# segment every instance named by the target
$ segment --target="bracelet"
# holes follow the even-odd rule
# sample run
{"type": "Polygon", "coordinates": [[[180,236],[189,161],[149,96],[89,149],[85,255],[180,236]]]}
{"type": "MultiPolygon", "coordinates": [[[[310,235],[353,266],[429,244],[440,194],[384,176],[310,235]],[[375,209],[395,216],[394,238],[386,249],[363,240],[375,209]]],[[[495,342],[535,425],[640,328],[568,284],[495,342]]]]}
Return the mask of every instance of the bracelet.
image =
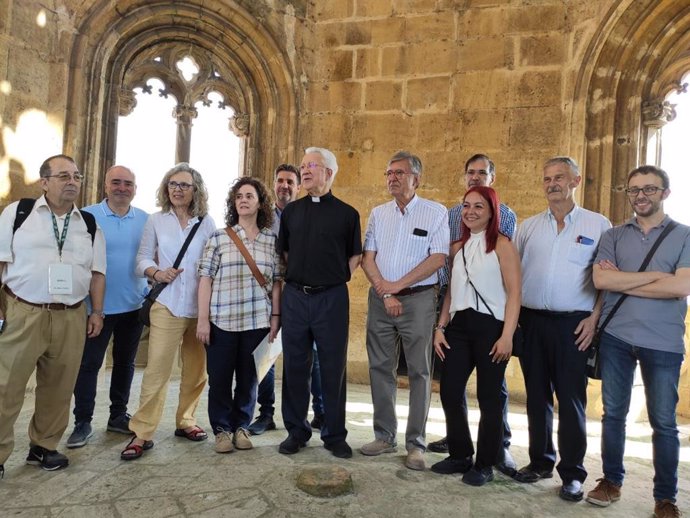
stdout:
{"type": "Polygon", "coordinates": [[[435,326],[434,330],[436,331],[440,331],[443,333],[445,333],[446,325],[443,325],[439,324],[435,326]]]}
{"type": "Polygon", "coordinates": [[[279,314],[271,314],[272,318],[274,316],[282,316],[279,314]]]}
{"type": "Polygon", "coordinates": [[[155,281],[156,281],[155,277],[156,273],[157,273],[161,270],[157,269],[156,270],[152,275],[152,280],[155,281]]]}
{"type": "Polygon", "coordinates": [[[103,310],[98,311],[96,310],[92,310],[92,314],[95,315],[99,316],[101,318],[105,318],[105,314],[103,310]]]}

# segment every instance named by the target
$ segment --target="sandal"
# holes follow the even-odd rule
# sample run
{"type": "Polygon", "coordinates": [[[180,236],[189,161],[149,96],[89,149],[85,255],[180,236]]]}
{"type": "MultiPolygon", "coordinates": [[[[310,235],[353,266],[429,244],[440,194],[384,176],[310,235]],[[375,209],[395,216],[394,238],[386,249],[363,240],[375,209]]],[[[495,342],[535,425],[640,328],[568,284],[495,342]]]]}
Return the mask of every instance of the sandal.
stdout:
{"type": "Polygon", "coordinates": [[[127,461],[137,459],[142,456],[144,451],[153,448],[154,444],[152,440],[145,441],[143,445],[135,444],[134,445],[134,441],[138,438],[135,435],[130,441],[124,450],[120,453],[120,458],[127,461]],[[135,453],[126,453],[132,451],[135,453]]]}
{"type": "Polygon", "coordinates": [[[189,440],[196,442],[206,440],[208,437],[207,433],[203,429],[196,425],[189,431],[185,431],[184,429],[175,429],[174,435],[178,437],[184,437],[189,440]]]}

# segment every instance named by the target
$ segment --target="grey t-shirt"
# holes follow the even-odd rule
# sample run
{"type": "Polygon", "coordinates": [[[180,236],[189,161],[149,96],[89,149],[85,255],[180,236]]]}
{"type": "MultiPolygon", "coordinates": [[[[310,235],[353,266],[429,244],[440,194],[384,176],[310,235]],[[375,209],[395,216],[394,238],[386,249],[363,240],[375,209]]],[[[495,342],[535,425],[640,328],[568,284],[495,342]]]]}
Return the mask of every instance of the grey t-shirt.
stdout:
{"type": "MultiPolygon", "coordinates": [[[[669,352],[684,354],[684,344],[685,320],[687,309],[687,298],[657,299],[629,296],[622,304],[605,329],[606,332],[625,342],[634,346],[669,352]]],[[[625,223],[607,231],[601,238],[595,263],[605,260],[612,261],[621,271],[637,272],[648,252],[665,227],[672,221],[667,215],[663,222],[653,229],[645,236],[634,217],[625,223]]],[[[678,223],[657,249],[646,270],[674,273],[678,268],[690,268],[690,227],[678,223]]],[[[604,321],[621,294],[617,292],[606,292],[600,324],[604,321]]]]}

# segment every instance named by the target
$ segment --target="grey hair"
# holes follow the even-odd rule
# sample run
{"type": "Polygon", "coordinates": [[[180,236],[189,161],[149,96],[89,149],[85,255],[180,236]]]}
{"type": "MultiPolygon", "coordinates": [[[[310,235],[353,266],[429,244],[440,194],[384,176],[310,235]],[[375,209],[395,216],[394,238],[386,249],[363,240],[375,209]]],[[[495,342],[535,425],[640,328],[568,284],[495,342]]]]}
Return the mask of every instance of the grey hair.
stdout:
{"type": "Polygon", "coordinates": [[[331,151],[325,148],[315,147],[309,147],[305,149],[305,154],[314,153],[320,154],[324,161],[324,166],[332,171],[331,183],[334,179],[338,171],[338,167],[337,160],[335,154],[331,151]]]}
{"type": "Polygon", "coordinates": [[[422,171],[422,163],[419,157],[410,153],[406,151],[397,151],[391,158],[388,163],[388,167],[391,163],[403,160],[407,160],[408,163],[413,174],[417,176],[421,175],[422,171]]]}
{"type": "Polygon", "coordinates": [[[580,176],[580,170],[579,166],[576,161],[572,158],[567,156],[556,156],[549,159],[544,163],[543,168],[544,169],[547,167],[557,164],[564,164],[568,166],[571,172],[575,177],[580,176]]]}
{"type": "Polygon", "coordinates": [[[176,174],[182,172],[187,172],[192,176],[193,182],[193,197],[189,211],[192,216],[206,216],[208,212],[208,194],[202,177],[200,173],[185,162],[182,162],[177,164],[166,173],[163,178],[156,193],[157,199],[157,205],[165,212],[172,210],[172,204],[169,196],[168,183],[171,177],[176,174]]]}

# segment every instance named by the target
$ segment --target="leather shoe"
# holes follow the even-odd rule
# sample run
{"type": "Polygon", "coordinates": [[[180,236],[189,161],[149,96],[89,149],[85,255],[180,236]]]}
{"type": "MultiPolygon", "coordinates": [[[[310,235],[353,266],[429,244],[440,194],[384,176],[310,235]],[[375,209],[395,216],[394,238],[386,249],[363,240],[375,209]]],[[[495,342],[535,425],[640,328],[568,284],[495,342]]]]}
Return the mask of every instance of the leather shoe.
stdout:
{"type": "Polygon", "coordinates": [[[573,480],[563,484],[560,490],[559,495],[563,500],[575,502],[581,501],[583,497],[582,482],[577,480],[573,480]]]}
{"type": "Polygon", "coordinates": [[[552,469],[541,469],[534,466],[530,463],[516,472],[513,478],[519,482],[524,483],[534,483],[541,479],[548,479],[553,477],[553,473],[552,469]]]}
{"type": "Polygon", "coordinates": [[[449,449],[448,448],[447,436],[437,441],[430,442],[427,447],[429,451],[437,453],[448,453],[449,449]]]}
{"type": "Polygon", "coordinates": [[[334,443],[324,444],[324,446],[327,450],[331,451],[332,455],[338,458],[351,458],[353,454],[351,447],[349,446],[347,442],[343,440],[334,443]]]}
{"type": "Polygon", "coordinates": [[[517,466],[508,448],[503,448],[503,459],[498,463],[495,466],[500,472],[512,478],[516,474],[517,470],[517,466]]]}
{"type": "Polygon", "coordinates": [[[482,486],[488,482],[494,479],[493,467],[487,467],[479,469],[474,465],[468,472],[463,475],[462,480],[466,484],[474,486],[482,486]]]}
{"type": "Polygon", "coordinates": [[[456,459],[449,457],[432,465],[430,469],[434,472],[440,474],[466,473],[472,468],[473,464],[472,456],[462,459],[456,459]]]}
{"type": "Polygon", "coordinates": [[[412,448],[408,453],[405,462],[405,466],[410,469],[418,471],[424,471],[426,468],[424,457],[424,453],[421,449],[417,448],[412,448]]]}
{"type": "Polygon", "coordinates": [[[306,446],[306,442],[300,441],[294,437],[289,435],[284,441],[280,443],[279,448],[279,453],[284,454],[294,454],[298,453],[300,449],[306,446]]]}
{"type": "Polygon", "coordinates": [[[271,415],[259,415],[253,423],[248,426],[247,431],[252,435],[260,435],[267,431],[276,429],[276,425],[271,415]]]}
{"type": "Polygon", "coordinates": [[[324,414],[316,414],[310,423],[311,428],[317,429],[321,429],[324,423],[324,414]]]}

